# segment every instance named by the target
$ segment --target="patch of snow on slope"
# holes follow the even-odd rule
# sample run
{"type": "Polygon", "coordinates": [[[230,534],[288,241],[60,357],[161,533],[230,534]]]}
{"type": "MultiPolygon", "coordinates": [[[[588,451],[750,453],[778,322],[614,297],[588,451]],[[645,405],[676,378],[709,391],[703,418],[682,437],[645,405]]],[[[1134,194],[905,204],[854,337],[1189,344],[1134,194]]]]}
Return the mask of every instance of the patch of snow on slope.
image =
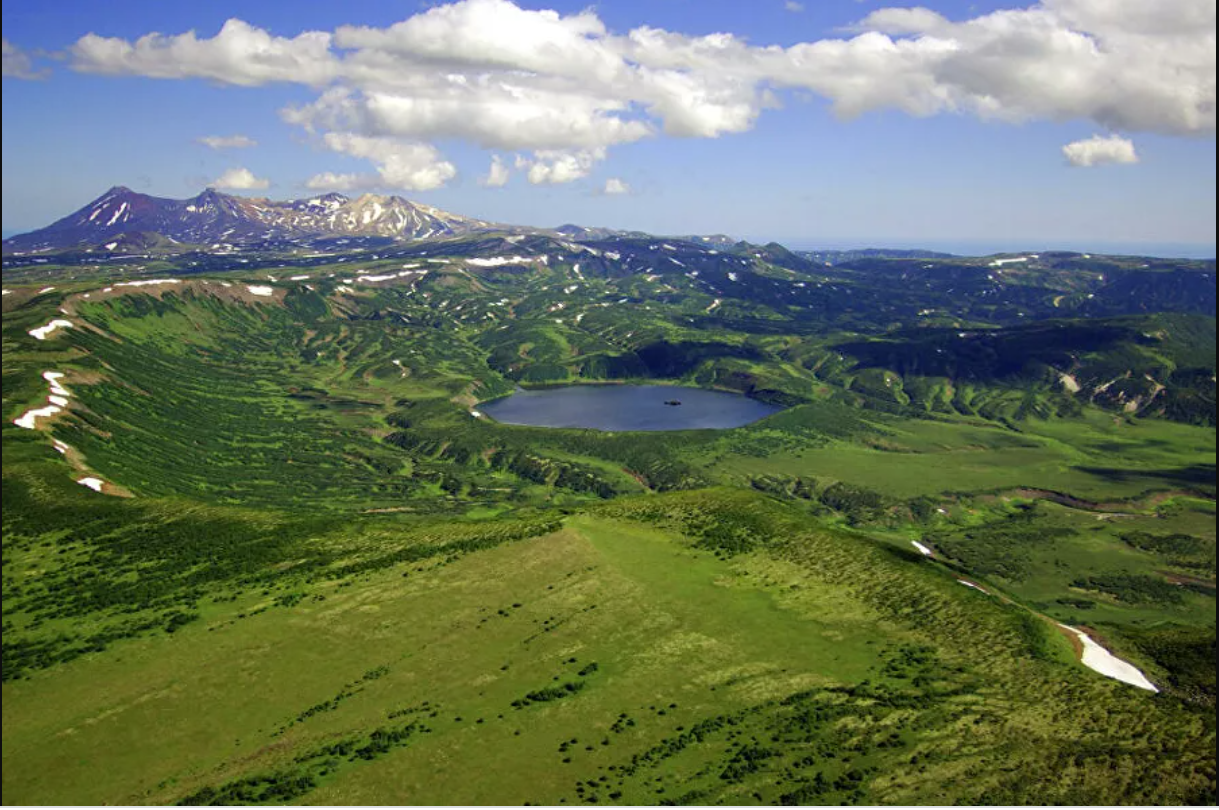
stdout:
{"type": "Polygon", "coordinates": [[[182,282],[178,279],[156,279],[152,280],[146,280],[115,283],[115,287],[135,287],[152,286],[166,284],[179,284],[182,282]]]}
{"type": "Polygon", "coordinates": [[[37,419],[49,417],[61,411],[61,407],[54,405],[49,405],[42,408],[32,409],[21,416],[13,420],[13,423],[19,427],[26,429],[35,429],[37,419]]]}
{"type": "Polygon", "coordinates": [[[247,289],[251,294],[259,296],[272,296],[274,293],[274,289],[268,286],[254,285],[247,285],[247,289]]]}
{"type": "Polygon", "coordinates": [[[104,483],[101,479],[91,476],[87,476],[77,480],[76,482],[93,490],[100,493],[102,490],[104,483]]]}
{"type": "Polygon", "coordinates": [[[473,258],[466,260],[467,264],[479,267],[495,267],[528,263],[533,260],[529,257],[519,256],[507,257],[473,258]]]}
{"type": "Polygon", "coordinates": [[[53,319],[46,325],[27,331],[31,336],[40,341],[46,340],[48,336],[60,328],[73,328],[72,322],[64,319],[53,319]]]}
{"type": "Polygon", "coordinates": [[[912,545],[922,554],[925,556],[930,557],[934,556],[934,552],[928,547],[917,541],[912,541],[912,545]]]}
{"type": "Polygon", "coordinates": [[[1084,647],[1082,662],[1085,666],[1101,674],[1147,691],[1158,692],[1158,688],[1137,668],[1113,655],[1084,632],[1066,625],[1059,625],[1079,637],[1084,647]]]}

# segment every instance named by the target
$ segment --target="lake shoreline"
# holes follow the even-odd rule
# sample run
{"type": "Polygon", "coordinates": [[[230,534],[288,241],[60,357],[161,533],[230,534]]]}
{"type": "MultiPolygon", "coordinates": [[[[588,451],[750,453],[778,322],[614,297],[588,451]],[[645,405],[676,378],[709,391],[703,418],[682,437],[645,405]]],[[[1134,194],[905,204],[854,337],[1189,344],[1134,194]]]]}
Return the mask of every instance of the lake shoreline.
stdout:
{"type": "Polygon", "coordinates": [[[783,407],[737,391],[686,385],[608,381],[588,384],[519,386],[514,393],[478,404],[473,412],[502,424],[555,429],[580,429],[607,432],[662,432],[686,430],[731,429],[753,423],[782,411],[783,407]],[[675,401],[681,401],[681,407],[672,406],[675,401]]]}

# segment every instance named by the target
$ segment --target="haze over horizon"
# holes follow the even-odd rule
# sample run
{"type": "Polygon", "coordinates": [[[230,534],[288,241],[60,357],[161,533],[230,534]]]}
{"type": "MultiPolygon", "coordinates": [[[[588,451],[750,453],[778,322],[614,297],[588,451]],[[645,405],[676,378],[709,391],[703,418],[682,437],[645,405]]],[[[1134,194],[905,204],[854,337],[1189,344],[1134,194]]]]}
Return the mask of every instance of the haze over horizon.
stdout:
{"type": "Polygon", "coordinates": [[[408,13],[386,2],[343,8],[318,3],[188,7],[139,2],[116,8],[69,1],[52,12],[32,2],[4,4],[3,235],[44,227],[116,185],[164,197],[191,197],[206,186],[282,199],[333,190],[397,194],[467,216],[526,225],[582,224],[673,234],[718,232],[797,247],[921,247],[955,252],[1047,249],[1176,248],[1172,255],[1213,257],[1215,238],[1215,8],[1199,0],[1150,4],[1051,0],[1034,5],[940,1],[927,8],[887,8],[878,3],[713,2],[660,4],[626,0],[588,8],[581,2],[512,3],[507,0],[462,0],[408,13]]]}

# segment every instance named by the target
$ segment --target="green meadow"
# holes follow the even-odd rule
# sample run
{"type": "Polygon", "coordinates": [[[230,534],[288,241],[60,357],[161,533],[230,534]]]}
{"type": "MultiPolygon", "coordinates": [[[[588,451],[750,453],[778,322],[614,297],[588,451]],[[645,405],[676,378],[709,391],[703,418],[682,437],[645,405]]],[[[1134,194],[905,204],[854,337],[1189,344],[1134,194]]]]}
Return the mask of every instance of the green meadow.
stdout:
{"type": "MultiPolygon", "coordinates": [[[[241,294],[241,274],[210,274],[173,287],[101,293],[95,281],[64,282],[56,293],[6,296],[3,327],[3,794],[9,804],[1182,804],[1215,802],[1215,432],[1195,376],[1160,396],[1175,409],[1155,413],[1131,383],[1125,400],[1075,397],[1052,377],[976,379],[950,386],[910,367],[899,333],[859,333],[862,311],[820,327],[763,295],[722,301],[722,322],[702,322],[713,302],[687,275],[587,278],[553,265],[533,275],[480,276],[440,268],[422,281],[347,292],[314,267],[313,287],[279,284],[265,301],[241,294]],[[505,426],[470,414],[481,403],[528,384],[655,381],[727,389],[785,406],[781,413],[737,430],[641,434],[505,426]],[[1060,622],[1082,627],[1157,683],[1155,695],[1087,670],[1060,622]],[[52,369],[71,393],[67,410],[24,430],[12,420],[45,403],[52,369]],[[44,342],[26,334],[55,316],[75,323],[44,342]],[[75,483],[86,474],[105,481],[102,494],[75,483]],[[890,367],[868,366],[879,342],[890,367]]],[[[1197,355],[1211,325],[1165,323],[1177,343],[1126,345],[1121,323],[1084,357],[1104,385],[1133,357],[1176,369],[1197,355]]],[[[1042,333],[1022,328],[993,338],[990,357],[1041,347],[1042,333]]]]}

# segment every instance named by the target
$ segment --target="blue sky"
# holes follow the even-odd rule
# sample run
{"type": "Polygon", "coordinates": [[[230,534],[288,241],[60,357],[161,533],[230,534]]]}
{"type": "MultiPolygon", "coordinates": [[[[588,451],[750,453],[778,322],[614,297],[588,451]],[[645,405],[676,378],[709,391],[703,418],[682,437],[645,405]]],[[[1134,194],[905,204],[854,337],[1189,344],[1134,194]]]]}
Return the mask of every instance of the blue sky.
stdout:
{"type": "Polygon", "coordinates": [[[468,0],[457,4],[293,2],[226,3],[94,2],[4,2],[3,229],[6,234],[43,226],[119,184],[159,196],[188,197],[224,178],[233,192],[293,199],[329,186],[349,193],[393,193],[463,214],[510,223],[550,225],[572,222],[670,233],[722,233],[799,245],[982,244],[1013,249],[1153,243],[1213,254],[1215,238],[1214,2],[1161,0],[1152,27],[1129,0],[1100,15],[1088,0],[1054,0],[1043,5],[937,2],[918,17],[873,0],[807,0],[799,10],[780,0],[608,0],[601,3],[468,0]],[[174,38],[192,29],[201,45],[162,42],[121,50],[152,31],[174,38]],[[258,145],[215,150],[198,139],[238,134],[258,145]],[[282,53],[263,69],[259,37],[274,38],[282,53]],[[320,51],[296,37],[306,30],[336,34],[320,51]],[[493,155],[509,172],[504,186],[485,182],[493,155]],[[504,106],[523,92],[532,100],[529,116],[504,106]],[[627,35],[644,28],[662,33],[647,48],[627,35]],[[230,17],[245,23],[227,39],[216,37],[230,17]],[[325,79],[301,81],[314,67],[325,79]],[[481,76],[491,89],[471,89],[481,76]]]}

